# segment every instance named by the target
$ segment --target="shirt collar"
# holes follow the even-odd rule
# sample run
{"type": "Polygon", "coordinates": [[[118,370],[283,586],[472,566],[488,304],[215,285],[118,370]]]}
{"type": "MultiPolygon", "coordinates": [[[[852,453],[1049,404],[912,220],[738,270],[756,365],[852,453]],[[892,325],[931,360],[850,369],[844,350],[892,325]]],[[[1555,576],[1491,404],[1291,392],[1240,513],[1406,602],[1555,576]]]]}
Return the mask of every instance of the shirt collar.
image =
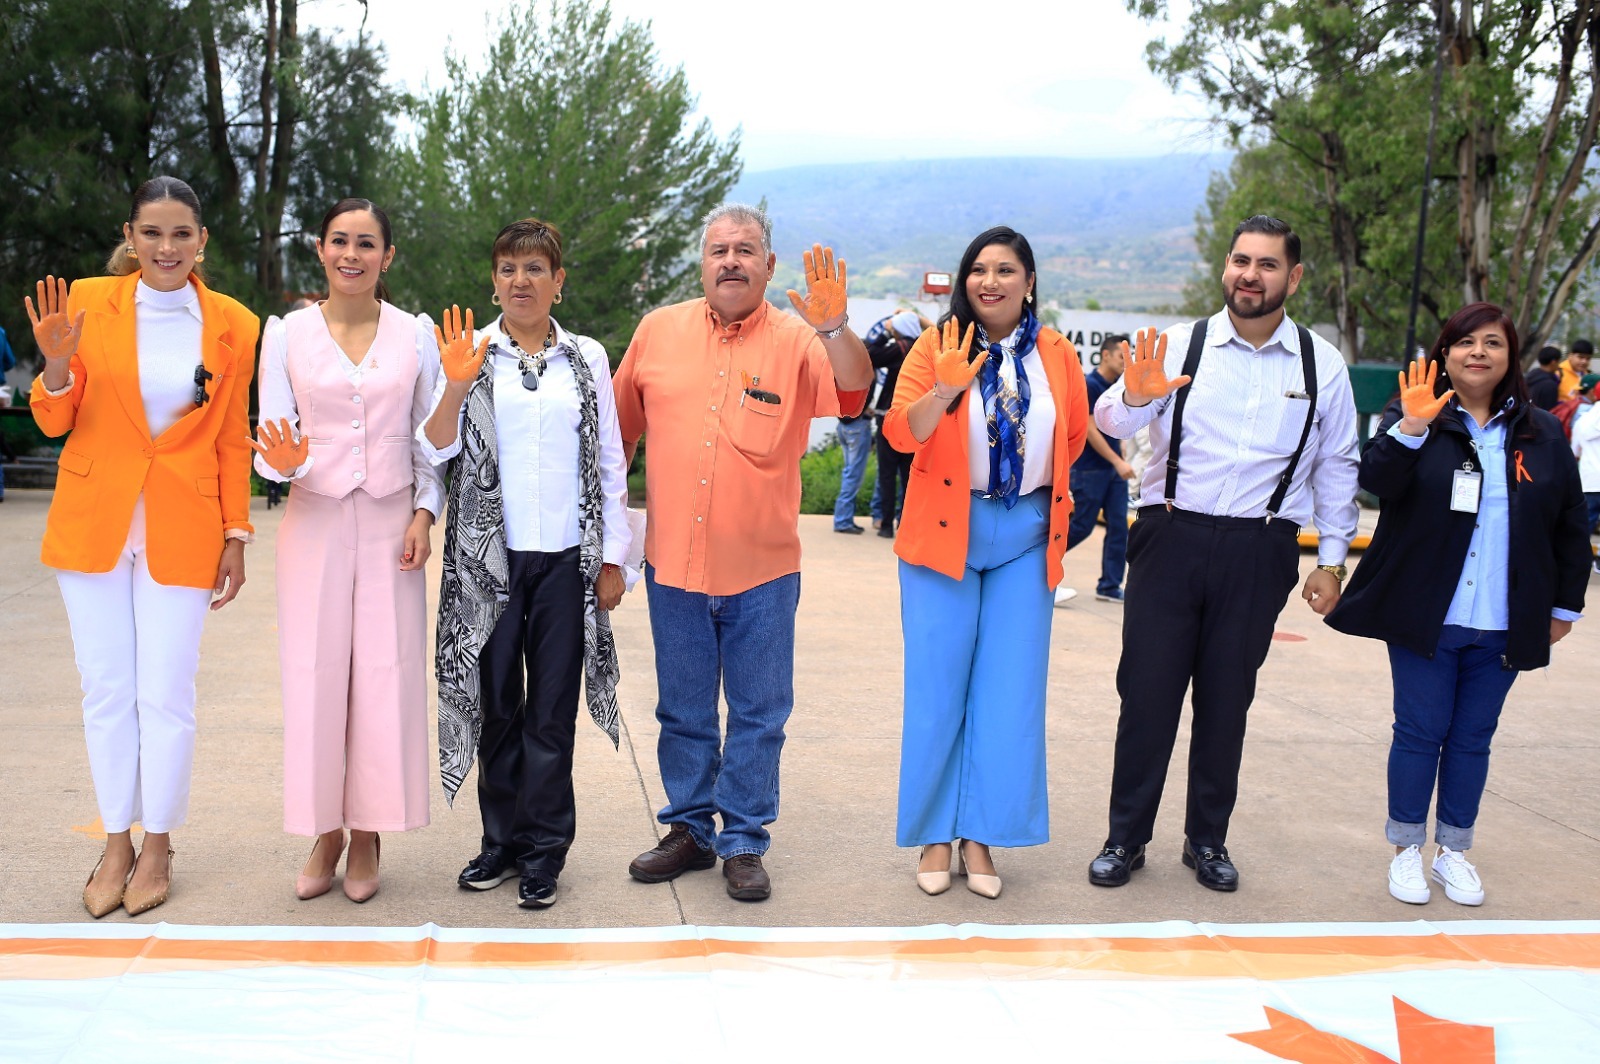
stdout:
{"type": "Polygon", "coordinates": [[[153,309],[164,310],[186,309],[196,321],[203,323],[203,315],[199,305],[197,290],[192,281],[180,289],[170,292],[157,290],[146,284],[142,278],[136,283],[135,296],[135,303],[147,305],[153,309]]]}
{"type": "Polygon", "coordinates": [[[706,305],[707,318],[714,331],[732,337],[756,331],[765,323],[769,308],[768,303],[764,298],[757,308],[742,320],[727,325],[723,324],[707,300],[706,305]]]}
{"type": "MultiPolygon", "coordinates": [[[[515,359],[517,348],[513,347],[510,335],[503,326],[503,313],[481,328],[481,332],[489,338],[491,344],[497,347],[515,359]]],[[[577,350],[577,343],[552,315],[549,320],[555,331],[553,346],[545,352],[547,358],[554,357],[563,346],[570,350],[577,350]]]]}
{"type": "MultiPolygon", "coordinates": [[[[1248,349],[1256,350],[1239,335],[1229,312],[1225,309],[1211,319],[1207,335],[1207,346],[1222,346],[1234,342],[1248,349]]],[[[1285,312],[1273,334],[1260,350],[1264,352],[1276,345],[1282,353],[1298,354],[1297,327],[1285,312]]]]}
{"type": "Polygon", "coordinates": [[[1463,424],[1469,428],[1486,429],[1507,418],[1515,406],[1516,401],[1513,396],[1508,396],[1497,411],[1493,412],[1485,426],[1477,426],[1474,418],[1460,404],[1456,397],[1452,397],[1450,405],[1458,414],[1463,424]]]}

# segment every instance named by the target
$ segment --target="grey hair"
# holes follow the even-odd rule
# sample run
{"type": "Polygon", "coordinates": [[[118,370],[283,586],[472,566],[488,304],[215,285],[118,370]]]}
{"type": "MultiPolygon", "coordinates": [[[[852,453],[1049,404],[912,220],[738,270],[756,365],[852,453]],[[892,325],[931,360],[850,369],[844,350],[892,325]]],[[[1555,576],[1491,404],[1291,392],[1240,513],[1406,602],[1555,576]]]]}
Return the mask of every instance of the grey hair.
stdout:
{"type": "Polygon", "coordinates": [[[762,250],[764,255],[772,255],[772,221],[765,211],[758,207],[736,202],[726,202],[714,208],[706,214],[703,220],[700,252],[703,258],[707,244],[707,233],[714,224],[725,219],[731,219],[742,224],[754,223],[759,226],[762,234],[762,250]]]}

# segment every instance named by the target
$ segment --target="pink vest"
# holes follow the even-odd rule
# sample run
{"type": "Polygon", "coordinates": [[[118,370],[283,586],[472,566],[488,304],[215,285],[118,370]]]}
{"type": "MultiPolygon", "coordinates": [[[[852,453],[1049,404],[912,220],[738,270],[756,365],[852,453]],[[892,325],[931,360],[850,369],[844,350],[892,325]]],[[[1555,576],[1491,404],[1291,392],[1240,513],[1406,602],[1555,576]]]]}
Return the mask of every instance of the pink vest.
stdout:
{"type": "Polygon", "coordinates": [[[413,487],[411,406],[419,367],[416,345],[416,318],[382,302],[377,333],[365,362],[360,385],[352,385],[340,365],[347,359],[333,339],[318,307],[308,307],[285,316],[287,363],[302,432],[310,437],[311,470],[294,485],[337,499],[359,487],[376,498],[413,487]]]}

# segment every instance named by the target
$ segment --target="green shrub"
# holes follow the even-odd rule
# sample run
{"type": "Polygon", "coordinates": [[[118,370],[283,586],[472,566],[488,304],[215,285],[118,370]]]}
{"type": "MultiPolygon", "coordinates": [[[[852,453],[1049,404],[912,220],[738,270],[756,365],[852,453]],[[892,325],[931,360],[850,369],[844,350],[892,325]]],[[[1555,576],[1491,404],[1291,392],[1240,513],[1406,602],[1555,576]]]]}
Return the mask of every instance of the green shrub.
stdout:
{"type": "MultiPolygon", "coordinates": [[[[808,514],[832,514],[839,491],[842,473],[843,453],[835,435],[830,435],[816,448],[803,455],[800,463],[802,494],[800,512],[808,514]]],[[[876,482],[875,448],[869,453],[861,487],[856,500],[856,515],[861,516],[869,514],[873,487],[876,482]]]]}

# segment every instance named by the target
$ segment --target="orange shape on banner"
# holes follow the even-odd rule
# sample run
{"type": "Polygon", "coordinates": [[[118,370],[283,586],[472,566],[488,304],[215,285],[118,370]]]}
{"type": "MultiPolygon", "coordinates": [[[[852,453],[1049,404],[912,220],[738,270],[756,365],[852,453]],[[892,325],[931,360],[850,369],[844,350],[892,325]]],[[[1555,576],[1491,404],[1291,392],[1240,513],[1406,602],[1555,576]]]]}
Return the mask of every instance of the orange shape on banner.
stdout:
{"type": "Polygon", "coordinates": [[[1231,1034],[1233,1038],[1283,1059],[1301,1064],[1424,1064],[1446,1059],[1461,1064],[1495,1064],[1494,1028],[1460,1023],[1428,1015],[1397,998],[1393,999],[1400,1051],[1399,1062],[1339,1035],[1318,1029],[1304,1020],[1265,1006],[1269,1030],[1231,1034]]]}

